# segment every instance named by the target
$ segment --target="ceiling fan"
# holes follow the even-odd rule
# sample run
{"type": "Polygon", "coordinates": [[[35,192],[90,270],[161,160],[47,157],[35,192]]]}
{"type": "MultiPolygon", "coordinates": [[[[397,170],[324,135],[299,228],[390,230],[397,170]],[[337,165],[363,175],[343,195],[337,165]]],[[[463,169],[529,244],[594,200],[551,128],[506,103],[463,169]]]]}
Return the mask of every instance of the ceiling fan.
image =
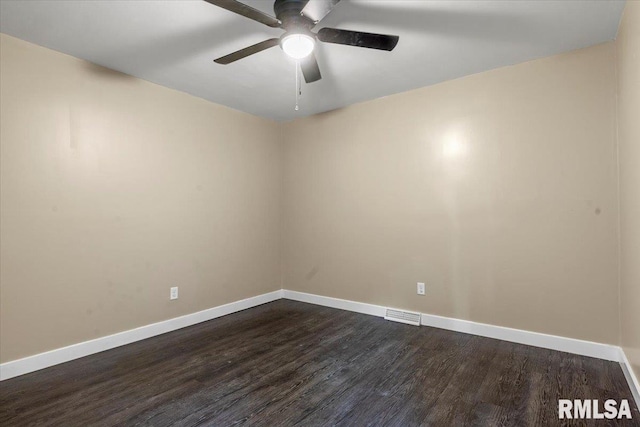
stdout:
{"type": "Polygon", "coordinates": [[[214,62],[225,65],[275,46],[280,45],[283,51],[291,57],[300,61],[300,67],[306,82],[311,83],[322,79],[318,64],[313,51],[317,40],[323,42],[390,51],[394,49],[399,40],[399,36],[369,33],[331,28],[321,28],[316,34],[312,30],[333,8],[341,0],[275,0],[274,5],[275,18],[236,0],[203,0],[209,3],[220,7],[271,27],[284,29],[285,33],[279,38],[271,38],[214,60],[214,62]]]}

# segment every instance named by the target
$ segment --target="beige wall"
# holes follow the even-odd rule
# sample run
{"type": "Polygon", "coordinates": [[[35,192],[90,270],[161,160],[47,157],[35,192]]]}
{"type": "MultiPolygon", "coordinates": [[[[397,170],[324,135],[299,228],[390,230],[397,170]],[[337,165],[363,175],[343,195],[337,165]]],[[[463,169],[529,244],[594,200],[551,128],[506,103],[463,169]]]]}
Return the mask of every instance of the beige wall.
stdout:
{"type": "Polygon", "coordinates": [[[89,63],[1,34],[1,252],[0,361],[6,361],[182,315],[280,288],[280,125],[219,106],[194,97],[90,65],[89,63]],[[180,299],[169,301],[169,287],[179,285],[180,299]]]}
{"type": "Polygon", "coordinates": [[[616,144],[616,51],[618,47],[622,229],[622,341],[638,365],[638,267],[640,232],[638,228],[638,126],[630,117],[638,109],[637,84],[638,4],[628,4],[618,42],[483,73],[281,125],[237,112],[1,34],[1,161],[0,358],[3,362],[283,288],[612,344],[619,344],[618,219],[616,144]],[[180,286],[180,300],[168,301],[169,286],[180,286]],[[416,296],[417,281],[427,282],[427,296],[416,296]]]}
{"type": "Polygon", "coordinates": [[[640,378],[640,121],[640,2],[630,1],[626,4],[616,43],[617,49],[618,97],[618,126],[620,181],[620,239],[621,257],[620,261],[621,331],[621,343],[628,358],[634,367],[636,375],[640,378]]]}
{"type": "Polygon", "coordinates": [[[575,52],[508,67],[369,102],[289,123],[284,127],[283,288],[611,344],[618,343],[618,284],[617,233],[618,223],[615,102],[615,45],[608,43],[575,52]],[[416,296],[417,281],[427,282],[427,296],[416,296]]]}

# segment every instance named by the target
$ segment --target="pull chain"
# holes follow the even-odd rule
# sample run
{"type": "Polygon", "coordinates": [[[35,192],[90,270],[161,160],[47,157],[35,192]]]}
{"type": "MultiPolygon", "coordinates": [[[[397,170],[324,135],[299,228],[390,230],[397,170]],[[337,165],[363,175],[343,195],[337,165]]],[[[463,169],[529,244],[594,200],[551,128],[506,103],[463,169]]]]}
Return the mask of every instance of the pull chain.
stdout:
{"type": "Polygon", "coordinates": [[[299,66],[299,61],[295,60],[296,74],[296,86],[295,111],[299,111],[299,97],[301,94],[299,71],[300,67],[299,66]]]}

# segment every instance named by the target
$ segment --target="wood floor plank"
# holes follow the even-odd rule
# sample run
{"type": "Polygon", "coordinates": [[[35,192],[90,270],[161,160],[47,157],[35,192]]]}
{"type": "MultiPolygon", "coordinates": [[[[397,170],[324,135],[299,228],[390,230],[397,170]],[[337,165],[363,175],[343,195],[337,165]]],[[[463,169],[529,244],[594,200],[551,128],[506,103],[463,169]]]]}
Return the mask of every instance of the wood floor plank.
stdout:
{"type": "Polygon", "coordinates": [[[416,327],[389,322],[375,317],[285,300],[278,301],[16,378],[0,383],[0,426],[220,426],[243,425],[261,426],[314,425],[455,426],[462,425],[493,426],[616,425],[640,426],[640,416],[619,365],[611,362],[427,327],[416,327]],[[560,422],[557,417],[558,398],[627,399],[632,407],[634,420],[620,422],[600,421],[560,422]]]}

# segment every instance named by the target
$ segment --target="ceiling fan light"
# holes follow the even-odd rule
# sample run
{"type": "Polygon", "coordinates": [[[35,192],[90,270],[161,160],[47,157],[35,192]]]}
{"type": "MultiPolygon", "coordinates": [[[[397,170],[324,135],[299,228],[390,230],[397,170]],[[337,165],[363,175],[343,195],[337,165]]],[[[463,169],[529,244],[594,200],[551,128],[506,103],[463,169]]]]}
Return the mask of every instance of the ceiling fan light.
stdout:
{"type": "Polygon", "coordinates": [[[314,38],[305,34],[291,34],[286,36],[282,39],[281,46],[284,52],[289,56],[295,59],[301,59],[309,55],[313,51],[315,44],[314,38]]]}

